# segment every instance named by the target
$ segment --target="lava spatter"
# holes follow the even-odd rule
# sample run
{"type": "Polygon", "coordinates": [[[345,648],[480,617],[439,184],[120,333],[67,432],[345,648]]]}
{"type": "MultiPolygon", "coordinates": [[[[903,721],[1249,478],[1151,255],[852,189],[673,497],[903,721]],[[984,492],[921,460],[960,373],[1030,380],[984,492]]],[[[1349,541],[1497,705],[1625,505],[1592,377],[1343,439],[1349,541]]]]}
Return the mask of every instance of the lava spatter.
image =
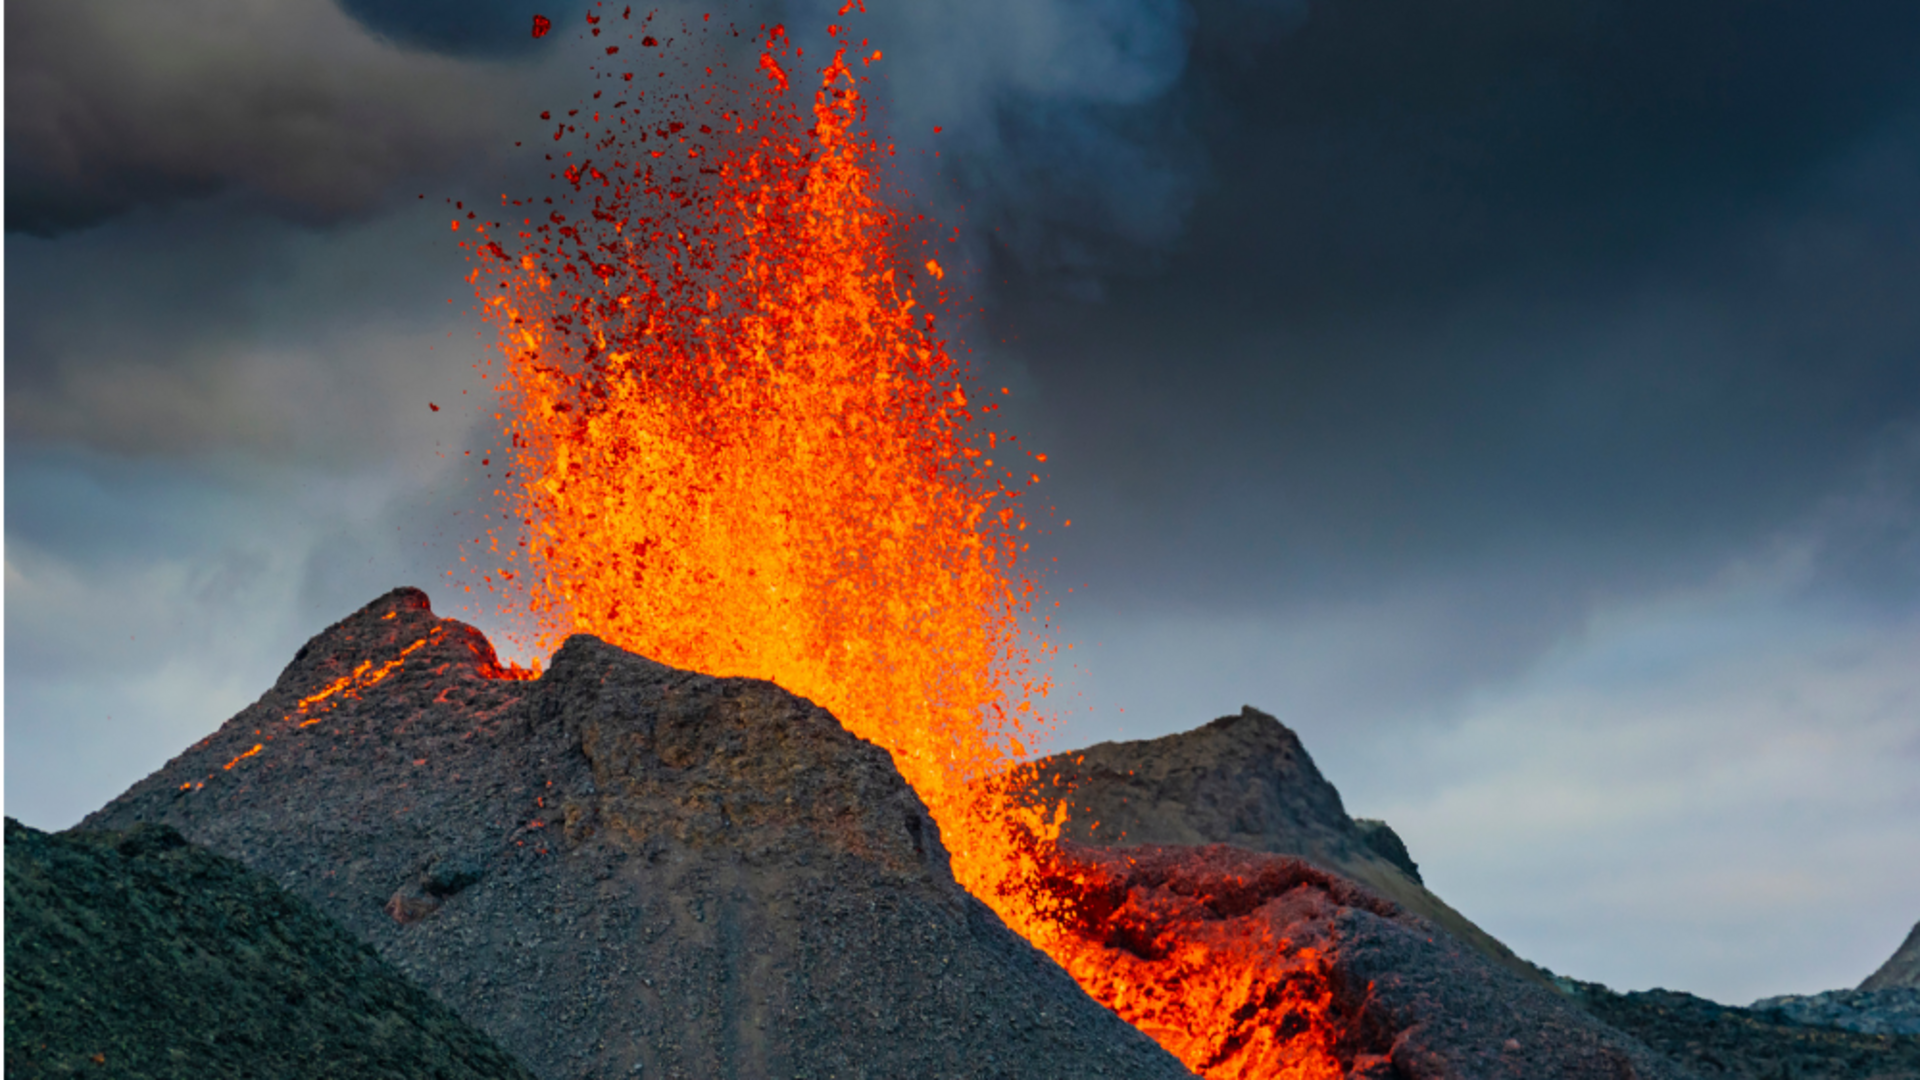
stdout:
{"type": "Polygon", "coordinates": [[[503,346],[496,380],[510,464],[500,491],[518,531],[492,535],[486,581],[544,629],[543,647],[581,631],[667,664],[724,676],[765,677],[826,707],[852,732],[885,748],[938,822],[958,880],[1110,1007],[1149,1030],[1192,1067],[1229,1077],[1284,1059],[1292,1077],[1331,1076],[1320,998],[1308,992],[1318,953],[1190,940],[1166,954],[1187,960],[1119,969],[1070,922],[1077,901],[1053,887],[1058,820],[1008,794],[1030,745],[1043,732],[1041,658],[1022,497],[1039,476],[1011,436],[980,430],[992,409],[938,330],[951,267],[887,189],[892,147],[870,131],[862,72],[881,56],[842,25],[805,108],[793,100],[805,59],[781,26],[761,29],[750,75],[733,77],[723,48],[695,57],[706,23],[667,36],[645,18],[590,18],[592,36],[613,35],[593,74],[604,86],[572,109],[544,111],[553,193],[502,197],[496,221],[471,220],[472,285],[503,346]],[[1203,970],[1228,970],[1240,991],[1207,983],[1203,970]]]}
{"type": "MultiPolygon", "coordinates": [[[[473,282],[503,341],[506,434],[515,478],[503,492],[525,531],[494,572],[555,638],[580,630],[678,667],[771,679],[828,707],[853,731],[887,748],[944,827],[961,878],[983,893],[1019,870],[1010,846],[996,838],[1006,812],[982,802],[980,782],[1021,758],[1041,725],[1035,707],[1048,685],[1031,671],[1034,581],[1024,575],[1020,474],[993,458],[969,395],[970,376],[935,329],[946,288],[882,183],[893,148],[872,135],[845,28],[806,109],[786,94],[801,52],[778,25],[762,31],[754,76],[735,81],[721,58],[680,61],[697,90],[631,89],[626,68],[595,72],[613,87],[559,118],[555,197],[502,198],[507,225],[480,223],[473,282]]],[[[648,19],[605,20],[640,45],[655,40],[648,19]]]]}

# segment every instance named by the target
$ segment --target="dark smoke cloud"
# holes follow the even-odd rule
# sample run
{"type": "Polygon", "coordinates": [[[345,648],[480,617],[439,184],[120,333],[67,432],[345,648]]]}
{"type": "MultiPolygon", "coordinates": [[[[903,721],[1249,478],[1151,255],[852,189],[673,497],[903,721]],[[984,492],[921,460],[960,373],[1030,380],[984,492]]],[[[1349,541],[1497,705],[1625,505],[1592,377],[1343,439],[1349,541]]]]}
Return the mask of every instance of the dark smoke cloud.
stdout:
{"type": "Polygon", "coordinates": [[[1488,2],[1443,10],[1361,1],[1323,5],[1254,59],[1200,7],[1193,56],[1181,84],[1211,170],[1179,236],[1146,273],[1114,269],[1105,303],[1060,302],[1040,268],[1011,251],[994,268],[1000,361],[1028,373],[1043,400],[1035,414],[1089,523],[1069,551],[1135,596],[1255,605],[1480,559],[1510,565],[1518,549],[1609,575],[1677,573],[1806,507],[1876,440],[1920,413],[1920,327],[1902,298],[1920,273],[1915,93],[1903,75],[1920,54],[1920,18],[1882,6],[1596,5],[1574,8],[1488,2]],[[1164,568],[1148,579],[1120,572],[1138,564],[1164,568]]]}
{"type": "Polygon", "coordinates": [[[394,3],[381,0],[339,0],[340,7],[374,34],[407,46],[453,55],[486,57],[525,56],[544,46],[530,32],[535,15],[555,16],[562,10],[556,5],[538,0],[416,0],[410,3],[394,3]]]}
{"type": "Polygon", "coordinates": [[[465,292],[465,260],[447,237],[447,216],[439,199],[321,232],[233,210],[233,197],[217,197],[160,210],[136,212],[112,224],[52,239],[16,236],[9,245],[7,412],[9,445],[78,446],[133,458],[183,459],[238,450],[268,460],[362,468],[383,463],[397,447],[394,426],[471,378],[473,328],[450,298],[465,292]]]}

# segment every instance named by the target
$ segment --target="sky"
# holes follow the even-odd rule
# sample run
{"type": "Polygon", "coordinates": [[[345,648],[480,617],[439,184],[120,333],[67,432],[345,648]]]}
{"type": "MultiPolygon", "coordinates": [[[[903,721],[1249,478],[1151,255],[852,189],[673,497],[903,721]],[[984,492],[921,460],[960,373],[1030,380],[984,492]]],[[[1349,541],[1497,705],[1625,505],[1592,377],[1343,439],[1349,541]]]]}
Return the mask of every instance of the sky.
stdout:
{"type": "MultiPolygon", "coordinates": [[[[1625,990],[1664,986],[1731,1002],[1856,985],[1920,919],[1920,87],[1920,10],[1878,2],[1406,0],[871,0],[858,31],[884,50],[878,118],[901,144],[917,207],[960,229],[977,313],[958,324],[982,382],[1012,388],[1007,423],[1054,468],[1036,493],[1073,524],[1042,541],[1061,643],[1058,748],[1180,731],[1252,703],[1296,729],[1353,814],[1389,820],[1438,894],[1535,963],[1625,990]]],[[[5,6],[5,811],[43,829],[69,826],[257,698],[306,638],[396,584],[426,587],[440,613],[506,629],[448,573],[490,502],[462,451],[487,444],[493,427],[475,366],[487,350],[441,200],[493,198],[532,180],[511,144],[588,90],[581,10],[518,0],[185,0],[161,7],[92,0],[24,0],[5,6]]],[[[838,5],[794,2],[662,9],[817,36],[838,5]]]]}

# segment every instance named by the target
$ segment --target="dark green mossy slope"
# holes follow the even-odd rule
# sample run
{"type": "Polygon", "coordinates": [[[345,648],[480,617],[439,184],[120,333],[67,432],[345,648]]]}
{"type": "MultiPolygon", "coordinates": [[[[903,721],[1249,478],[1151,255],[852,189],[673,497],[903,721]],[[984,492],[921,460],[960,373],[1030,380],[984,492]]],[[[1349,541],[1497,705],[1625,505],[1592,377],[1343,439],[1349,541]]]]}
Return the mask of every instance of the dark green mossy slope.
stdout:
{"type": "Polygon", "coordinates": [[[315,909],[242,865],[189,844],[168,826],[142,826],[126,832],[43,833],[8,818],[5,823],[5,1072],[11,1078],[78,1075],[206,1080],[285,1077],[502,1078],[533,1080],[528,1070],[315,909]]]}

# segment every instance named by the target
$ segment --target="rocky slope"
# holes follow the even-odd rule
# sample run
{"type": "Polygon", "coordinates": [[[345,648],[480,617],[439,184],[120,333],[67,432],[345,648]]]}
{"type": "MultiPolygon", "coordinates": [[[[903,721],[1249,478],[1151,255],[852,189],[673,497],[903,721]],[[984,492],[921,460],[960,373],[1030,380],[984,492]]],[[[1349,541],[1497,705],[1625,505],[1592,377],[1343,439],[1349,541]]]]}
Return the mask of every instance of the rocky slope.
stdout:
{"type": "Polygon", "coordinates": [[[1152,740],[1104,743],[1043,759],[1034,766],[1033,798],[1066,809],[1066,836],[1080,843],[1104,846],[1225,844],[1248,850],[1295,856],[1361,883],[1440,926],[1522,979],[1541,981],[1538,971],[1426,889],[1402,842],[1383,821],[1358,822],[1348,816],[1335,787],[1322,776],[1296,734],[1273,717],[1249,706],[1198,728],[1152,740]]]}
{"type": "Polygon", "coordinates": [[[430,1080],[531,1080],[531,1073],[317,910],[234,861],[189,844],[167,825],[144,825],[125,832],[42,833],[8,818],[5,823],[5,1067],[9,1078],[84,1076],[194,1080],[368,1076],[430,1080]]]}
{"type": "Polygon", "coordinates": [[[1896,988],[1920,989],[1920,923],[1916,923],[1910,933],[1892,956],[1878,969],[1864,980],[1858,989],[1865,991],[1875,991],[1896,988]]]}
{"type": "MultiPolygon", "coordinates": [[[[1324,945],[1328,991],[1341,1036],[1341,1056],[1358,1076],[1378,1067],[1383,1075],[1533,1076],[1686,1075],[1769,1080],[1781,1075],[1826,1080],[1890,1080],[1920,1076],[1920,1038],[1902,1034],[1908,991],[1839,992],[1743,1010],[1668,991],[1617,994],[1601,986],[1561,979],[1524,962],[1423,889],[1411,856],[1385,823],[1352,820],[1295,735],[1272,717],[1251,708],[1190,731],[1152,740],[1102,744],[1040,761],[1031,797],[1067,811],[1066,833],[1086,857],[1126,879],[1128,860],[1185,862],[1180,872],[1152,871],[1177,885],[1148,885],[1141,894],[1171,911],[1186,897],[1236,893],[1226,882],[1277,872],[1248,861],[1256,851],[1295,856],[1327,874],[1330,884],[1312,886],[1296,873],[1288,917],[1247,916],[1290,890],[1250,907],[1243,899],[1208,917],[1212,936],[1236,939],[1283,936],[1296,948],[1324,945]],[[1421,930],[1424,918],[1473,948],[1475,956],[1421,930]]],[[[1881,971],[1899,971],[1907,945],[1881,971]]]]}
{"type": "Polygon", "coordinates": [[[510,678],[477,630],[433,615],[422,592],[398,589],[315,637],[257,703],[82,823],[88,829],[160,823],[268,875],[335,918],[545,1078],[660,1076],[1180,1077],[1186,1072],[1160,1048],[1096,1003],[954,883],[938,831],[883,751],[850,735],[824,711],[762,680],[718,679],[664,667],[583,636],[569,640],[537,682],[510,678]]]}
{"type": "Polygon", "coordinates": [[[1870,1034],[1802,1021],[1777,1009],[1728,1007],[1690,994],[1664,990],[1618,993],[1596,984],[1560,979],[1556,982],[1595,1016],[1638,1039],[1704,1078],[1735,1080],[1908,1080],[1920,1076],[1920,1038],[1912,1035],[1870,1034]]]}
{"type": "Polygon", "coordinates": [[[1793,1023],[1831,1027],[1863,1034],[1920,1035],[1920,988],[1887,987],[1879,990],[1837,990],[1809,995],[1782,995],[1759,1000],[1747,1008],[1752,1012],[1774,1014],[1793,1023]]]}

